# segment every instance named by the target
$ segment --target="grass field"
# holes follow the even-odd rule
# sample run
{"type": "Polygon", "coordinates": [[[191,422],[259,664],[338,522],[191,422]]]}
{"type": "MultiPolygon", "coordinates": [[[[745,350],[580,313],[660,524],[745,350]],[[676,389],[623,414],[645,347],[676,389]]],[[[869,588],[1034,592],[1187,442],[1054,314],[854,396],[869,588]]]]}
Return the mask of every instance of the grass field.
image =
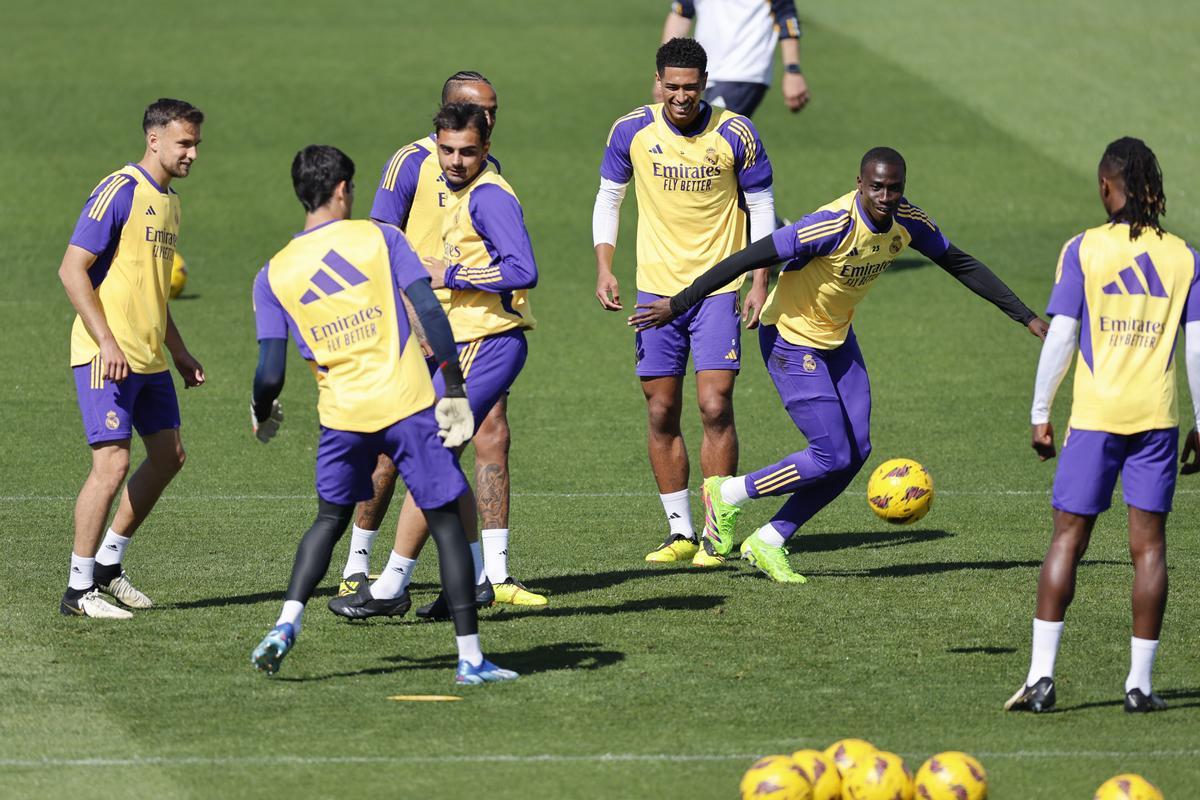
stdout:
{"type": "MultiPolygon", "coordinates": [[[[785,588],[754,576],[736,562],[715,574],[652,568],[641,557],[664,533],[644,449],[644,407],[633,371],[631,333],[592,300],[591,210],[597,166],[611,121],[645,100],[664,3],[4,3],[0,30],[0,170],[21,184],[0,195],[9,290],[0,297],[7,379],[0,383],[0,797],[735,797],[737,780],[756,755],[863,736],[909,760],[946,749],[974,752],[992,779],[992,797],[1085,799],[1107,776],[1140,771],[1174,798],[1194,797],[1200,780],[1200,481],[1184,478],[1172,517],[1171,600],[1154,685],[1173,705],[1167,713],[1131,719],[1120,711],[1127,666],[1130,576],[1122,504],[1100,520],[1069,618],[1058,673],[1061,713],[1006,716],[999,707],[1025,674],[1034,588],[1048,530],[1052,464],[1039,464],[1028,447],[1028,408],[1038,342],[939,270],[915,256],[898,262],[860,308],[855,327],[873,377],[874,455],[851,489],[794,540],[793,565],[811,579],[785,588]],[[484,611],[484,645],[501,662],[526,674],[515,684],[461,692],[452,686],[451,628],[408,620],[347,626],[323,609],[334,575],[310,606],[300,644],[274,680],[248,664],[249,651],[271,625],[299,535],[312,522],[316,390],[293,353],[284,433],[262,448],[249,436],[246,401],[257,356],[249,295],[253,274],[302,222],[287,176],[300,145],[327,141],[348,150],[359,166],[360,216],[385,157],[427,129],[442,79],[458,68],[479,68],[499,87],[500,113],[494,149],[523,202],[542,273],[528,367],[514,390],[513,571],[552,600],[546,611],[484,611]],[[178,184],[191,283],[173,312],[210,385],[180,395],[189,463],[133,544],[125,562],[159,607],[121,625],[59,618],[74,500],[89,463],[66,365],[71,311],[55,272],[73,222],[89,189],[108,171],[141,153],[138,120],[147,101],[180,96],[209,115],[193,176],[178,184]],[[887,457],[907,455],[926,463],[937,481],[937,502],[929,517],[908,529],[883,526],[863,499],[866,471],[887,457]],[[462,694],[462,703],[393,703],[391,694],[462,694]]],[[[776,92],[755,118],[775,167],[778,208],[793,217],[850,190],[859,157],[869,145],[899,147],[909,161],[908,196],[1040,309],[1062,241],[1101,220],[1094,166],[1105,144],[1124,133],[1143,136],[1161,156],[1169,200],[1168,228],[1195,241],[1200,236],[1200,16],[1185,2],[803,3],[805,68],[815,101],[800,117],[788,117],[776,92]]],[[[757,358],[753,336],[736,397],[744,469],[773,462],[801,444],[757,358]]],[[[617,262],[627,298],[633,295],[634,202],[625,211],[617,262]]],[[[437,591],[432,547],[416,578],[417,603],[437,591]]],[[[775,510],[758,502],[743,516],[747,534],[775,510]]],[[[1054,415],[1061,432],[1070,406],[1065,386],[1054,415]]],[[[694,413],[686,419],[693,454],[699,435],[694,413]]]]}

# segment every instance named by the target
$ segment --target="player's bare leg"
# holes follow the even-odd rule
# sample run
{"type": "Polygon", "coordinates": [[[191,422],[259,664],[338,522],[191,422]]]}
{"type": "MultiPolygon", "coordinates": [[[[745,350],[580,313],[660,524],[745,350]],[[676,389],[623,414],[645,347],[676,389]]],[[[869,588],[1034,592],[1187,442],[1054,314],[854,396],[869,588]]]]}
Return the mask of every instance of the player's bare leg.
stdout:
{"type": "Polygon", "coordinates": [[[130,613],[109,603],[99,595],[95,580],[95,559],[103,530],[114,501],[128,472],[130,440],[125,440],[92,445],[92,467],[77,498],[75,509],[75,528],[68,585],[60,605],[60,612],[65,615],[107,618],[131,618],[130,613]]]}
{"type": "Polygon", "coordinates": [[[372,476],[374,495],[370,500],[359,503],[355,522],[359,527],[377,532],[388,510],[394,493],[398,472],[392,460],[386,455],[381,454],[372,476]]]}
{"type": "Polygon", "coordinates": [[[702,475],[706,477],[716,475],[723,476],[736,474],[739,454],[739,447],[734,418],[733,393],[736,373],[732,370],[704,370],[696,373],[697,398],[703,430],[703,436],[700,455],[702,475]]]}
{"type": "Polygon", "coordinates": [[[381,454],[372,475],[373,493],[372,499],[358,503],[357,517],[352,528],[351,540],[337,593],[339,597],[355,593],[360,586],[366,586],[370,569],[370,558],[374,542],[383,519],[388,511],[395,488],[398,472],[390,457],[381,454]]]}
{"type": "Polygon", "coordinates": [[[1127,711],[1136,712],[1162,710],[1167,704],[1151,691],[1151,673],[1157,650],[1168,593],[1168,582],[1166,556],[1166,513],[1152,512],[1130,506],[1129,511],[1129,546],[1134,569],[1132,597],[1133,623],[1133,637],[1131,641],[1131,668],[1125,684],[1126,699],[1125,706],[1127,711]]]}
{"type": "Polygon", "coordinates": [[[648,554],[645,560],[653,562],[669,562],[690,561],[697,551],[696,535],[692,524],[688,486],[690,467],[688,456],[680,425],[682,406],[682,392],[683,380],[681,376],[641,377],[641,383],[647,404],[648,424],[648,453],[669,527],[669,532],[664,543],[648,554]]]}
{"type": "Polygon", "coordinates": [[[147,457],[128,480],[113,521],[113,529],[127,538],[132,537],[151,511],[165,489],[183,467],[186,457],[178,429],[167,429],[142,437],[147,457]]]}

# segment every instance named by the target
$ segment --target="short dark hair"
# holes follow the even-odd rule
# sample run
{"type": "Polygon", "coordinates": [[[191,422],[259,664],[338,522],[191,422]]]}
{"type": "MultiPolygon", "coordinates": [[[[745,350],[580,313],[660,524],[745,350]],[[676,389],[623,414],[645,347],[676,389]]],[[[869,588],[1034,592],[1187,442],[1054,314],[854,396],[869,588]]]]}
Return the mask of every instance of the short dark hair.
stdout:
{"type": "Polygon", "coordinates": [[[1137,239],[1146,228],[1154,230],[1160,237],[1164,233],[1159,217],[1166,214],[1166,205],[1162,173],[1156,156],[1143,140],[1132,137],[1122,137],[1107,146],[1100,163],[1100,169],[1112,176],[1120,176],[1124,183],[1127,204],[1114,215],[1114,221],[1124,221],[1130,225],[1131,238],[1137,239]]]}
{"type": "Polygon", "coordinates": [[[473,128],[479,132],[481,143],[486,144],[490,139],[490,130],[485,110],[481,106],[471,103],[449,103],[442,106],[433,119],[435,132],[444,130],[459,131],[473,128]]]}
{"type": "Polygon", "coordinates": [[[298,152],[292,162],[291,172],[295,193],[306,211],[310,213],[328,203],[338,183],[345,181],[348,185],[352,182],[355,171],[354,162],[343,152],[335,147],[327,145],[309,145],[298,152]]]}
{"type": "Polygon", "coordinates": [[[869,165],[876,162],[899,167],[901,170],[906,172],[906,162],[900,153],[891,147],[881,146],[870,148],[864,155],[860,163],[860,175],[864,173],[869,165]]]}
{"type": "Polygon", "coordinates": [[[707,71],[707,57],[705,49],[693,38],[676,37],[661,45],[656,54],[656,66],[657,74],[661,77],[666,67],[672,67],[688,69],[694,68],[699,70],[702,75],[707,71]]]}
{"type": "Polygon", "coordinates": [[[459,71],[447,79],[444,84],[441,95],[441,102],[443,105],[447,104],[450,94],[460,85],[466,83],[483,83],[494,89],[494,87],[491,83],[482,73],[475,71],[459,71]]]}
{"type": "Polygon", "coordinates": [[[143,120],[143,131],[147,132],[152,128],[165,126],[174,121],[181,120],[198,126],[204,122],[204,114],[200,109],[185,101],[169,98],[160,98],[145,109],[143,120]]]}

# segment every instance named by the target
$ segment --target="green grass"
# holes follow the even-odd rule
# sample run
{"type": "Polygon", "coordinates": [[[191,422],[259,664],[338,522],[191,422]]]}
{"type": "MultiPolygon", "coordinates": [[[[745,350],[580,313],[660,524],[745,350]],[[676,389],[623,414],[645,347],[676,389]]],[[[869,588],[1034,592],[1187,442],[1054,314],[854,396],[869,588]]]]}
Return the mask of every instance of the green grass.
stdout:
{"type": "MultiPolygon", "coordinates": [[[[1174,798],[1190,797],[1199,778],[1197,665],[1200,483],[1182,480],[1172,523],[1172,594],[1155,681],[1174,709],[1148,718],[1127,718],[1118,706],[1128,655],[1130,577],[1121,504],[1101,519],[1069,620],[1058,672],[1062,713],[1031,719],[998,711],[1025,671],[1036,574],[1047,541],[1052,464],[1039,464],[1027,447],[1027,413],[1038,343],[936,268],[913,258],[880,281],[855,320],[874,386],[873,465],[898,454],[919,458],[936,476],[936,509],[913,528],[887,528],[866,510],[863,477],[804,530],[792,560],[810,584],[779,587],[734,566],[712,575],[651,568],[640,559],[663,533],[644,450],[644,415],[627,328],[595,307],[589,221],[600,151],[610,122],[645,99],[663,7],[635,1],[568,4],[541,1],[446,5],[447,20],[410,4],[57,4],[52,9],[6,2],[0,40],[0,168],[15,186],[0,198],[6,245],[3,343],[0,597],[0,796],[122,795],[132,797],[321,796],[386,792],[413,797],[730,797],[751,758],[858,735],[919,762],[939,749],[967,749],[985,762],[995,798],[1082,798],[1117,771],[1141,771],[1174,798]],[[512,397],[514,568],[552,599],[547,611],[486,611],[482,632],[488,653],[527,674],[517,684],[462,692],[451,687],[450,628],[408,621],[342,625],[322,608],[334,581],[311,606],[299,646],[272,681],[252,672],[247,655],[276,615],[298,536],[311,522],[316,391],[298,359],[291,362],[285,432],[267,449],[250,438],[244,412],[256,355],[249,295],[252,275],[301,223],[286,171],[293,152],[311,140],[339,144],[358,161],[361,187],[372,185],[387,155],[427,129],[442,78],[462,67],[483,69],[498,85],[502,110],[494,148],[524,204],[542,272],[529,363],[512,397]],[[55,610],[68,555],[73,499],[88,467],[66,360],[71,311],[54,273],[83,196],[110,168],[140,155],[137,120],[147,100],[164,94],[190,98],[210,115],[194,176],[179,185],[185,208],[181,247],[192,269],[188,297],[172,308],[182,331],[211,376],[208,387],[180,395],[189,463],[133,544],[126,564],[161,607],[122,625],[59,619],[55,610]],[[395,694],[461,693],[460,703],[402,705],[386,698],[395,694]]],[[[1173,231],[1200,235],[1200,210],[1185,182],[1200,166],[1190,121],[1197,98],[1196,61],[1188,56],[1200,23],[1186,2],[1152,3],[1135,16],[1119,2],[918,3],[815,4],[806,14],[805,67],[816,100],[799,118],[786,115],[775,92],[756,119],[775,167],[780,211],[793,217],[849,190],[861,151],[888,142],[908,157],[910,194],[960,246],[984,259],[1034,308],[1044,304],[1061,242],[1102,218],[1092,171],[1105,142],[1127,132],[1144,137],[1164,159],[1173,231]]],[[[736,395],[744,468],[757,468],[802,445],[758,362],[749,358],[736,395]]],[[[627,295],[632,288],[634,203],[627,203],[617,264],[627,295]]],[[[437,565],[428,557],[417,572],[418,603],[433,596],[437,565]]],[[[744,533],[768,519],[775,504],[762,501],[744,514],[744,533]]],[[[1065,427],[1070,393],[1062,392],[1054,420],[1065,427]]],[[[689,412],[686,433],[695,453],[699,425],[689,412]]]]}

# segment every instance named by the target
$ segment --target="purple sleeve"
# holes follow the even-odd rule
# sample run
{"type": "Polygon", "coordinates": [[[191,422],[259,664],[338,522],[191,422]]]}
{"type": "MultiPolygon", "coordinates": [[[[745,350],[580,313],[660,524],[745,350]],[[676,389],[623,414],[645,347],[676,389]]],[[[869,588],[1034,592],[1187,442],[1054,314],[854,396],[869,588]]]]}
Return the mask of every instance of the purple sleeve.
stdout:
{"type": "Polygon", "coordinates": [[[781,260],[790,262],[786,268],[791,269],[802,267],[814,258],[831,254],[846,236],[851,227],[850,211],[820,211],[807,215],[791,225],[775,230],[772,235],[776,250],[781,260]]]}
{"type": "Polygon", "coordinates": [[[1186,299],[1183,317],[1183,323],[1200,321],[1200,253],[1190,247],[1194,260],[1194,276],[1186,299]]]}
{"type": "Polygon", "coordinates": [[[688,19],[693,19],[695,16],[695,5],[694,0],[675,0],[671,4],[671,12],[688,19]]]}
{"type": "Polygon", "coordinates": [[[736,116],[721,125],[719,133],[732,147],[739,186],[743,192],[751,193],[765,190],[771,187],[773,180],[772,169],[764,147],[753,124],[746,117],[736,116]]]}
{"type": "Polygon", "coordinates": [[[1046,312],[1049,316],[1063,315],[1078,320],[1082,318],[1085,304],[1084,281],[1080,259],[1080,249],[1083,233],[1068,241],[1062,250],[1056,272],[1056,281],[1051,293],[1046,312]]]}
{"type": "Polygon", "coordinates": [[[633,168],[630,156],[630,149],[633,137],[644,127],[649,124],[652,118],[649,108],[644,106],[616,121],[611,129],[600,169],[600,174],[602,178],[621,184],[629,183],[633,175],[633,168]]]}
{"type": "Polygon", "coordinates": [[[269,261],[256,275],[253,287],[253,307],[255,315],[257,337],[259,341],[266,339],[287,339],[289,331],[287,315],[270,286],[268,278],[269,261]]]}
{"type": "Polygon", "coordinates": [[[936,261],[946,254],[950,243],[938,226],[924,211],[902,198],[895,215],[895,220],[908,231],[911,237],[910,246],[931,260],[936,261]]]}
{"type": "Polygon", "coordinates": [[[485,184],[472,191],[468,209],[473,225],[481,236],[492,260],[487,266],[466,267],[453,263],[446,268],[445,285],[452,289],[476,289],[496,293],[536,287],[538,273],[531,243],[524,222],[521,206],[514,196],[495,184],[485,184]]]}
{"type": "Polygon", "coordinates": [[[426,149],[410,145],[397,152],[384,167],[371,210],[370,215],[372,219],[402,228],[406,226],[411,207],[416,190],[421,167],[425,159],[430,155],[426,149]]]}
{"type": "Polygon", "coordinates": [[[130,214],[136,181],[130,176],[118,173],[101,182],[89,197],[81,212],[70,240],[71,244],[98,255],[116,246],[122,229],[130,214]]]}
{"type": "Polygon", "coordinates": [[[417,280],[429,278],[429,273],[403,234],[395,228],[389,225],[375,222],[382,233],[388,249],[391,268],[396,286],[401,290],[417,280]]]}

